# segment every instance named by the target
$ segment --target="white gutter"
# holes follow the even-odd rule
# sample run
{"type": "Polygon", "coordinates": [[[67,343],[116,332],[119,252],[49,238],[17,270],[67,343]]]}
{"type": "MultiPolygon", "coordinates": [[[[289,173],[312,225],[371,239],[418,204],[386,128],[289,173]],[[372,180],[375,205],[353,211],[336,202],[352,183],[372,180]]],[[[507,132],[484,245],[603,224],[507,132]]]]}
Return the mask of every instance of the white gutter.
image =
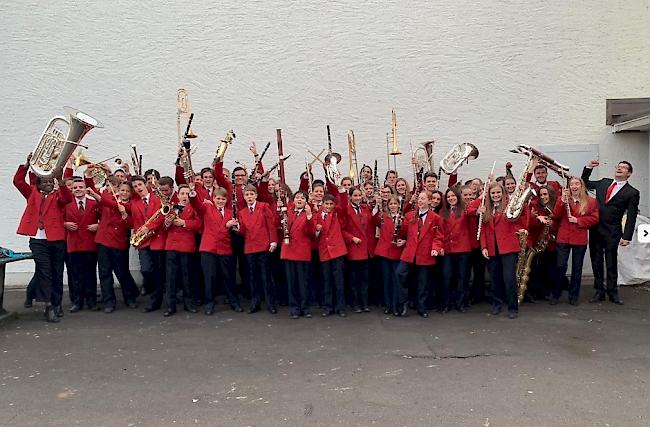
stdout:
{"type": "Polygon", "coordinates": [[[646,115],[641,117],[640,117],[612,125],[612,133],[615,133],[625,131],[650,131],[650,115],[646,115]]]}

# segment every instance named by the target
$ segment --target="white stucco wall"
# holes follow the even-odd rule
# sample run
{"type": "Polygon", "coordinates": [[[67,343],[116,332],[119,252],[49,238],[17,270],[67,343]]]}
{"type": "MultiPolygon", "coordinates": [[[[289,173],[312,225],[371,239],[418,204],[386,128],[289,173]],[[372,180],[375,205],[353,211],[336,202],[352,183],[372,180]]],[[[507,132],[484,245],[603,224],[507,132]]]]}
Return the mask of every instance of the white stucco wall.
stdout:
{"type": "MultiPolygon", "coordinates": [[[[115,154],[128,158],[130,144],[137,143],[146,165],[170,173],[176,144],[175,89],[188,88],[200,145],[194,164],[201,165],[212,159],[217,141],[232,127],[240,138],[227,154],[229,165],[235,159],[250,161],[246,148],[250,140],[274,141],[276,127],[284,129],[285,153],[294,153],[287,166],[291,185],[303,165],[305,145],[318,152],[326,143],[325,125],[331,123],[336,150],[344,153],[346,129],[356,130],[359,164],[380,158],[381,174],[385,169],[385,134],[390,128],[390,109],[397,108],[401,151],[409,153],[408,143],[437,138],[437,159],[454,144],[468,140],[480,147],[480,160],[460,171],[463,177],[486,175],[494,159],[501,169],[509,156],[506,150],[519,142],[534,145],[600,143],[600,159],[610,165],[625,157],[635,163],[634,185],[648,189],[648,137],[640,134],[612,135],[604,124],[605,99],[650,95],[650,16],[649,1],[526,1],[454,2],[318,1],[286,2],[275,0],[221,3],[206,1],[187,3],[89,0],[81,4],[70,1],[48,2],[24,1],[0,3],[1,59],[0,78],[2,150],[0,245],[24,251],[28,239],[14,235],[25,202],[10,183],[16,165],[32,150],[48,119],[69,104],[101,119],[107,128],[88,134],[89,158],[100,159],[115,154]]],[[[399,161],[402,171],[409,171],[406,154],[399,161]]],[[[9,269],[15,271],[32,267],[24,262],[9,269]]],[[[647,214],[647,194],[643,192],[642,208],[647,214]]],[[[269,163],[276,153],[272,146],[269,163]]]]}

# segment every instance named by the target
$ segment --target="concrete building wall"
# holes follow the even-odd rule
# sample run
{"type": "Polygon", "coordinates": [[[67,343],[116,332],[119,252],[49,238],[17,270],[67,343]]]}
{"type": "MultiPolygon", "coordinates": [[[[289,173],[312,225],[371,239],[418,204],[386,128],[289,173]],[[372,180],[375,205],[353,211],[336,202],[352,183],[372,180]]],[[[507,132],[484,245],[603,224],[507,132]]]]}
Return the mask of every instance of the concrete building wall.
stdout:
{"type": "MultiPolygon", "coordinates": [[[[228,153],[228,166],[236,159],[250,163],[248,143],[274,141],[276,127],[284,129],[285,153],[294,153],[286,166],[292,186],[304,162],[306,146],[317,152],[326,145],[325,125],[331,123],[335,148],[346,154],[345,132],[350,128],[356,132],[359,164],[380,160],[381,174],[385,171],[385,135],[390,127],[390,109],[397,108],[402,171],[408,171],[409,144],[435,138],[437,160],[456,143],[470,141],[480,148],[480,159],[460,170],[462,177],[486,176],[494,159],[501,171],[508,157],[514,160],[516,175],[524,160],[506,152],[517,143],[536,145],[598,143],[606,175],[620,158],[630,159],[636,167],[633,184],[648,189],[648,137],[641,134],[612,135],[604,124],[605,99],[648,96],[650,68],[650,10],[648,1],[532,2],[528,1],[454,2],[315,1],[289,2],[275,0],[222,3],[206,1],[183,3],[90,0],[85,2],[1,2],[0,10],[1,45],[0,94],[3,104],[0,130],[3,136],[1,167],[0,245],[24,251],[28,239],[14,235],[25,202],[10,183],[16,165],[32,150],[49,117],[61,113],[62,105],[71,105],[99,118],[107,127],[88,134],[89,157],[97,160],[116,154],[128,159],[130,144],[137,143],[146,165],[170,174],[176,146],[175,89],[188,88],[200,145],[194,164],[207,164],[227,129],[234,128],[239,138],[228,153]]],[[[9,270],[30,269],[29,263],[20,263],[9,270]]],[[[642,198],[642,210],[648,212],[647,191],[642,198]]],[[[274,162],[275,146],[269,152],[268,163],[274,162]]]]}

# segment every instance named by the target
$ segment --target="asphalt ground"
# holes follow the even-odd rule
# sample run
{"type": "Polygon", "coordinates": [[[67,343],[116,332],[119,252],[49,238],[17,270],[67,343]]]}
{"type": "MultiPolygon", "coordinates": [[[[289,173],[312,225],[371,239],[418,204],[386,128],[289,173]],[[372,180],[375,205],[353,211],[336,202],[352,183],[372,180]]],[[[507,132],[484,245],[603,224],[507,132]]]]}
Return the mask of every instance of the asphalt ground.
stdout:
{"type": "Polygon", "coordinates": [[[509,321],[504,314],[491,316],[486,303],[471,308],[469,313],[432,314],[427,320],[414,315],[402,319],[384,315],[381,311],[337,317],[290,320],[285,307],[278,315],[236,313],[221,305],[214,316],[181,312],[170,318],[163,318],[160,311],[146,314],[120,306],[113,314],[84,311],[65,315],[60,324],[46,324],[39,309],[23,309],[24,290],[7,290],[5,306],[20,316],[0,326],[0,426],[54,425],[135,426],[145,425],[290,426],[314,425],[473,426],[650,426],[650,292],[644,287],[622,289],[625,306],[586,303],[588,289],[583,289],[583,302],[575,308],[565,301],[554,307],[544,303],[522,305],[519,319],[509,321]]]}

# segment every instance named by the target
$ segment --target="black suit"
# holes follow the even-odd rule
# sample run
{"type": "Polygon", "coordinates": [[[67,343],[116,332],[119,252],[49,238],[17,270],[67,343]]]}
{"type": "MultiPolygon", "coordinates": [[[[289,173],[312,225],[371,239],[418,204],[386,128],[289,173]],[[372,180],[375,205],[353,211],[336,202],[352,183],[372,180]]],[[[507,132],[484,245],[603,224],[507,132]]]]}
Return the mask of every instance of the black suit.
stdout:
{"type": "Polygon", "coordinates": [[[610,299],[617,298],[617,252],[620,239],[631,241],[634,232],[640,197],[639,191],[627,183],[606,204],[606,192],[614,180],[610,178],[604,178],[597,181],[589,181],[592,170],[584,167],[582,177],[588,189],[595,190],[599,209],[599,223],[590,229],[589,237],[590,255],[594,277],[594,286],[597,292],[604,293],[603,257],[607,268],[607,292],[610,299]],[[627,210],[625,230],[622,226],[622,219],[627,210]]]}

